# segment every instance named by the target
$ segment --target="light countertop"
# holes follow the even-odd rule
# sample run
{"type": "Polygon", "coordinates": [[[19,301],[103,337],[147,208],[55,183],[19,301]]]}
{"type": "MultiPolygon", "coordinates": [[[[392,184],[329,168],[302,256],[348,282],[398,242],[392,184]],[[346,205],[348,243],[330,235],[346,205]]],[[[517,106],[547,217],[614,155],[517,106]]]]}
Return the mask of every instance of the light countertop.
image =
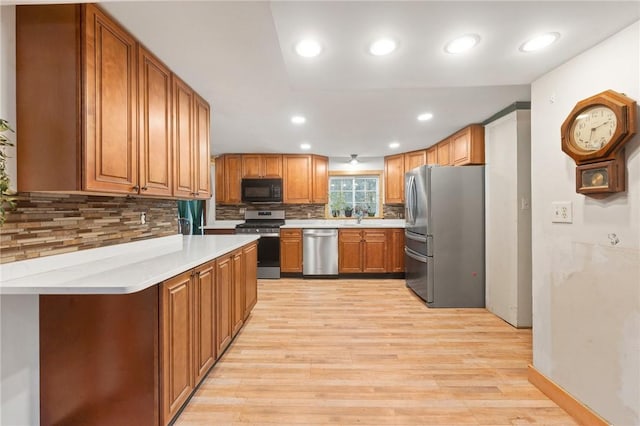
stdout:
{"type": "Polygon", "coordinates": [[[224,235],[190,236],[174,235],[168,237],[158,238],[17,262],[2,265],[0,280],[0,294],[126,294],[140,291],[232,251],[258,239],[256,235],[224,235]]]}
{"type": "MultiPolygon", "coordinates": [[[[363,218],[360,224],[357,224],[356,218],[351,219],[307,219],[303,220],[287,219],[281,228],[330,228],[334,229],[343,228],[405,228],[405,219],[371,219],[363,218]]],[[[210,223],[202,228],[207,229],[234,229],[236,225],[245,222],[242,220],[220,220],[210,223]]]]}
{"type": "Polygon", "coordinates": [[[405,228],[405,219],[371,219],[363,218],[360,224],[358,224],[356,218],[351,219],[315,220],[311,219],[307,220],[286,220],[286,224],[280,228],[330,228],[334,229],[365,228],[405,228]]]}

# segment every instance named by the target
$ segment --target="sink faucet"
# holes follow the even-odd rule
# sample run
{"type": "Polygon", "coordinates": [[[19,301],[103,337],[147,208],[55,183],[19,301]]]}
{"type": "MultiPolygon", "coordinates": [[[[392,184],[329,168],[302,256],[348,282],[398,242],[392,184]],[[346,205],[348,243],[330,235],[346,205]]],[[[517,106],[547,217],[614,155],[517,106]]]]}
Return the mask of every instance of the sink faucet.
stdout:
{"type": "Polygon", "coordinates": [[[357,212],[356,215],[357,224],[361,224],[361,223],[363,216],[363,212],[357,212]]]}

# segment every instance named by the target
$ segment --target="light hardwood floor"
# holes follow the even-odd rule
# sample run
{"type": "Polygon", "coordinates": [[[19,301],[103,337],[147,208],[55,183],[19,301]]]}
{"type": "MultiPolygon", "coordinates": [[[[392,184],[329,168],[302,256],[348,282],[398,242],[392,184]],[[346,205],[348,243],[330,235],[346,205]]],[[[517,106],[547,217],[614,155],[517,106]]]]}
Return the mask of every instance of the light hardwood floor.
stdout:
{"type": "Polygon", "coordinates": [[[210,373],[178,419],[175,425],[264,424],[357,424],[482,425],[539,424],[572,425],[576,422],[527,381],[527,366],[531,361],[531,330],[517,330],[483,309],[429,309],[406,288],[403,280],[304,280],[259,281],[259,301],[247,323],[228,351],[210,373]]]}

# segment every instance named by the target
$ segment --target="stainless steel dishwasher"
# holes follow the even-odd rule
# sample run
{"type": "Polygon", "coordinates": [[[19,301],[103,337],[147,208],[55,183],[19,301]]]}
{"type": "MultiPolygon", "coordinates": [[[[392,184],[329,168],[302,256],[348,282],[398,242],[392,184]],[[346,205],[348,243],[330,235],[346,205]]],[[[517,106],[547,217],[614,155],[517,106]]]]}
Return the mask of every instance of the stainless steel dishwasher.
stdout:
{"type": "Polygon", "coordinates": [[[338,276],[338,229],[303,229],[303,276],[338,276]]]}

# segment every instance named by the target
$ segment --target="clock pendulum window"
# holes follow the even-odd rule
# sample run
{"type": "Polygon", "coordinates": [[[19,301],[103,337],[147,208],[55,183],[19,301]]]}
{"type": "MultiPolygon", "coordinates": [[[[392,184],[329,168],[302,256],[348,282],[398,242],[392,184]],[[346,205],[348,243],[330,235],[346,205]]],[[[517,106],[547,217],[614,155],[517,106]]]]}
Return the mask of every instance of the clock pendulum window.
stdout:
{"type": "Polygon", "coordinates": [[[576,192],[599,198],[625,190],[625,165],[624,144],[634,136],[637,130],[637,103],[623,94],[610,90],[603,92],[578,102],[561,126],[562,150],[576,162],[576,192]]]}

